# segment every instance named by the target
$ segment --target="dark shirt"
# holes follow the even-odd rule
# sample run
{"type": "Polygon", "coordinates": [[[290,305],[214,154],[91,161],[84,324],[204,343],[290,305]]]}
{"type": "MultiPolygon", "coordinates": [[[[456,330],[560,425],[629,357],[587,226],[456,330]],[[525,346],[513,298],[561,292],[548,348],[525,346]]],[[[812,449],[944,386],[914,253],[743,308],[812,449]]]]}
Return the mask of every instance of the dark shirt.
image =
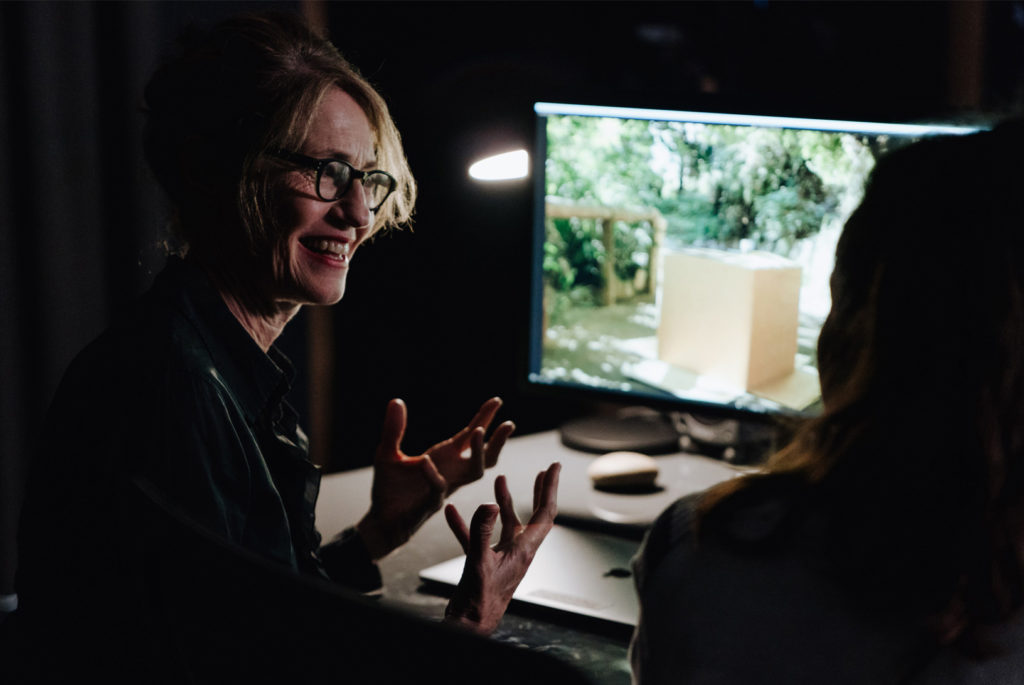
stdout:
{"type": "Polygon", "coordinates": [[[140,479],[191,520],[229,542],[296,571],[330,579],[364,592],[380,589],[380,574],[352,529],[323,547],[313,519],[321,472],[308,458],[307,439],[285,397],[294,374],[291,364],[277,348],[264,353],[235,318],[199,267],[173,257],[139,304],[78,355],[65,374],[49,412],[31,477],[19,532],[18,611],[65,614],[72,605],[84,614],[104,610],[106,597],[134,575],[133,560],[124,558],[130,537],[147,534],[134,529],[115,495],[125,479],[140,479]]]}
{"type": "MultiPolygon", "coordinates": [[[[821,562],[820,522],[809,508],[795,503],[796,495],[770,492],[731,509],[724,519],[700,518],[699,509],[704,493],[695,493],[677,500],[663,512],[648,531],[632,566],[641,609],[629,650],[634,683],[645,685],[684,683],[695,685],[846,684],[952,685],[958,680],[937,673],[924,677],[922,670],[935,653],[934,641],[912,615],[874,610],[837,583],[821,562]]],[[[971,678],[961,682],[1020,683],[1021,668],[1014,666],[1017,677],[981,681],[971,678]]],[[[1022,661],[1017,655],[1009,663],[1022,661]]]]}

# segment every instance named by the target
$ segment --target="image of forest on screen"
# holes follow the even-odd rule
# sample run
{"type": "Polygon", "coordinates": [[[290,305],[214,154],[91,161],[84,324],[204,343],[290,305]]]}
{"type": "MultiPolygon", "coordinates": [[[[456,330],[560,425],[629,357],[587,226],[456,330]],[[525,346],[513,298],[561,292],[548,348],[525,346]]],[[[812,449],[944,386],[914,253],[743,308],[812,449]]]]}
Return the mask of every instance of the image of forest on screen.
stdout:
{"type": "Polygon", "coordinates": [[[828,284],[836,242],[845,220],[861,199],[864,183],[878,156],[906,140],[875,135],[795,129],[551,114],[546,124],[543,338],[539,381],[577,384],[620,391],[672,395],[756,410],[807,410],[818,396],[781,406],[772,395],[667,364],[659,358],[663,265],[672,254],[774,255],[799,270],[799,322],[792,367],[817,388],[815,348],[818,334],[830,305],[828,284]],[[674,386],[651,381],[651,363],[686,376],[687,380],[674,386]]]}

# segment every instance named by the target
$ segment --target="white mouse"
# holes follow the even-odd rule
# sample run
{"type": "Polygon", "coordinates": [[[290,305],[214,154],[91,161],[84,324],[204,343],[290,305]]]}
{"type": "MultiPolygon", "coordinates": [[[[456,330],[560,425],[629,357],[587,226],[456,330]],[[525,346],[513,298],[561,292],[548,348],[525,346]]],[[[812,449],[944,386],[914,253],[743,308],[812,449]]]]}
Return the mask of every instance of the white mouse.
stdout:
{"type": "Polygon", "coordinates": [[[603,455],[594,459],[588,467],[588,474],[594,486],[600,488],[641,488],[653,486],[659,471],[658,463],[651,457],[638,452],[624,451],[615,451],[603,455]]]}

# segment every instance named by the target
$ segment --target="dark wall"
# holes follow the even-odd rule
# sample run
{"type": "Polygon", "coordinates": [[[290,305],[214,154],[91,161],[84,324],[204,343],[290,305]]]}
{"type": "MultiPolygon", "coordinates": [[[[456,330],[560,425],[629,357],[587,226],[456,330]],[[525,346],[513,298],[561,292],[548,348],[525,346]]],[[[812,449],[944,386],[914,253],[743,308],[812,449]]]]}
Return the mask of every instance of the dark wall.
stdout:
{"type": "Polygon", "coordinates": [[[536,100],[811,116],[897,120],[955,116],[966,95],[950,71],[982,68],[985,104],[1001,106],[1017,99],[1020,74],[1019,4],[988,5],[987,41],[980,44],[969,19],[985,22],[985,4],[965,8],[937,2],[796,3],[762,2],[349,2],[329,5],[330,37],[384,93],[401,130],[421,193],[414,230],[381,237],[355,260],[346,298],[333,312],[338,352],[331,464],[336,468],[367,463],[387,398],[404,396],[410,407],[409,451],[422,449],[459,427],[481,400],[496,393],[507,399],[503,417],[518,421],[520,433],[548,428],[594,406],[581,397],[541,398],[521,387],[531,223],[531,185],[527,182],[487,186],[468,181],[465,169],[476,156],[532,143],[532,103],[536,100]]]}

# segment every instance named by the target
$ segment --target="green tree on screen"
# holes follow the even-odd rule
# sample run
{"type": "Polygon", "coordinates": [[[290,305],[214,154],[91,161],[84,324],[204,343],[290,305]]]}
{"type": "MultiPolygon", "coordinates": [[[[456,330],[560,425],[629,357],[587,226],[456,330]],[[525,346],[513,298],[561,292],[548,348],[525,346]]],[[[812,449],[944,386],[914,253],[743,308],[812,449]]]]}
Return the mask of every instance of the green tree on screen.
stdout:
{"type": "MultiPolygon", "coordinates": [[[[817,234],[826,222],[834,220],[859,200],[860,183],[874,163],[874,153],[864,140],[852,134],[658,121],[625,120],[591,117],[555,116],[548,118],[548,157],[545,180],[547,196],[608,207],[658,210],[667,221],[667,238],[676,244],[730,249],[745,246],[789,256],[802,241],[817,234]]],[[[616,223],[613,256],[607,255],[595,220],[572,218],[548,220],[545,273],[549,286],[559,291],[601,286],[601,264],[612,257],[618,278],[630,279],[637,271],[653,236],[649,225],[616,223]]]]}
{"type": "MultiPolygon", "coordinates": [[[[576,202],[608,207],[641,208],[654,206],[661,196],[663,181],[649,163],[654,138],[647,122],[636,120],[619,121],[587,117],[551,117],[548,124],[549,154],[546,170],[546,195],[576,202]]],[[[549,220],[545,258],[545,274],[549,283],[560,290],[583,286],[598,287],[602,285],[601,267],[607,257],[597,222],[592,219],[571,218],[549,220]]],[[[614,266],[616,275],[623,280],[631,280],[641,265],[638,260],[653,239],[650,225],[617,222],[611,227],[614,232],[614,266]]]]}

